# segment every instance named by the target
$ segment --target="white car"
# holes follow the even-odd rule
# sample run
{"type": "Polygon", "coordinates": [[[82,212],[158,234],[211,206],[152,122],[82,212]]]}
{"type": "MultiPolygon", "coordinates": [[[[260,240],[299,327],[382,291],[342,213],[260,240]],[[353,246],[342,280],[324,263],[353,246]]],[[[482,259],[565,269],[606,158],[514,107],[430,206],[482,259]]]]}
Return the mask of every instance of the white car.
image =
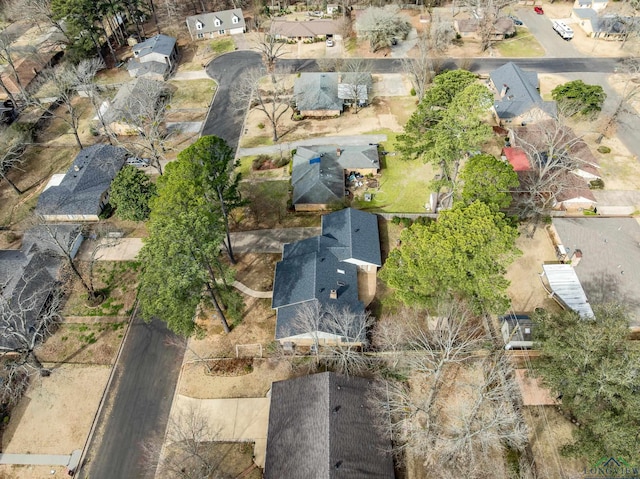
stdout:
{"type": "Polygon", "coordinates": [[[328,47],[332,47],[334,46],[334,42],[332,38],[331,40],[330,38],[326,40],[326,46],[328,47]]]}
{"type": "Polygon", "coordinates": [[[126,164],[129,165],[136,167],[145,167],[149,166],[149,160],[141,158],[135,157],[130,157],[126,159],[126,164]]]}

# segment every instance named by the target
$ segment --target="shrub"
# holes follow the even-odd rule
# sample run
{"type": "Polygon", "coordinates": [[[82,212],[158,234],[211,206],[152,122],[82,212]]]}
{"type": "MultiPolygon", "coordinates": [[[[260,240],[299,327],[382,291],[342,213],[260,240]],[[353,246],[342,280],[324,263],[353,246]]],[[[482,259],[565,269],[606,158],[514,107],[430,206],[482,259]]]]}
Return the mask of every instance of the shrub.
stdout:
{"type": "Polygon", "coordinates": [[[255,170],[259,170],[267,163],[272,161],[272,159],[269,155],[265,154],[260,154],[253,160],[252,165],[252,169],[255,170]]]}
{"type": "Polygon", "coordinates": [[[276,168],[279,168],[289,164],[290,160],[289,158],[285,157],[281,157],[281,158],[277,160],[275,164],[276,168]]]}
{"type": "Polygon", "coordinates": [[[412,96],[416,96],[417,93],[416,92],[415,88],[412,87],[410,91],[410,95],[412,96]]]}
{"type": "Polygon", "coordinates": [[[604,186],[604,181],[600,178],[593,180],[590,183],[590,189],[603,189],[605,185],[604,186]]]}
{"type": "Polygon", "coordinates": [[[265,127],[264,123],[260,122],[262,123],[260,123],[256,126],[260,129],[264,129],[265,127]]]}
{"type": "Polygon", "coordinates": [[[602,154],[607,154],[611,152],[611,150],[609,147],[605,146],[599,146],[597,149],[598,152],[602,154]]]}
{"type": "Polygon", "coordinates": [[[406,228],[410,227],[413,223],[413,220],[410,218],[405,217],[401,218],[401,224],[406,228]]]}
{"type": "Polygon", "coordinates": [[[391,223],[397,225],[401,223],[401,218],[397,216],[394,216],[391,221],[393,222],[391,223]]]}

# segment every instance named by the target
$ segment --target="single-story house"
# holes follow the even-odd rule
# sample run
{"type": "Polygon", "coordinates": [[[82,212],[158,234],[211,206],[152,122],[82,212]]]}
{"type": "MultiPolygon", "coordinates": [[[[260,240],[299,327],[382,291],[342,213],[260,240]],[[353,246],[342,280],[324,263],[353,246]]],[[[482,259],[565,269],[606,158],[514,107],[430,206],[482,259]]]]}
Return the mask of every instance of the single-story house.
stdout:
{"type": "Polygon", "coordinates": [[[365,175],[378,173],[380,169],[380,163],[377,145],[359,145],[340,147],[329,145],[320,146],[301,146],[297,148],[293,159],[292,170],[292,180],[293,193],[292,202],[296,211],[313,211],[327,209],[332,205],[343,200],[345,196],[345,172],[355,172],[365,175]]]}
{"type": "MultiPolygon", "coordinates": [[[[317,307],[317,311],[325,311],[329,308],[350,312],[360,316],[364,315],[364,305],[358,295],[358,271],[371,272],[381,266],[381,257],[377,216],[350,208],[322,216],[321,235],[284,245],[282,259],[276,266],[274,280],[272,308],[276,310],[276,328],[275,339],[282,344],[290,343],[301,345],[344,343],[357,345],[363,342],[364,337],[345,337],[345,331],[336,331],[327,321],[323,314],[313,326],[299,319],[306,307],[317,307]]],[[[367,334],[362,328],[353,328],[359,334],[367,334]]]]}
{"type": "Polygon", "coordinates": [[[640,17],[633,17],[610,14],[606,15],[600,15],[599,12],[592,8],[574,8],[571,15],[579,26],[589,37],[606,39],[607,40],[617,40],[621,41],[628,36],[629,32],[640,23],[640,17]]]}
{"type": "Polygon", "coordinates": [[[47,68],[55,65],[59,62],[63,55],[63,51],[48,51],[45,49],[32,54],[17,59],[14,63],[16,73],[7,65],[0,66],[0,77],[3,83],[9,92],[15,95],[21,93],[20,85],[28,91],[35,84],[34,81],[38,74],[47,68]],[[16,78],[16,74],[19,79],[19,84],[16,78]]]}
{"type": "MultiPolygon", "coordinates": [[[[513,20],[507,17],[499,17],[494,23],[492,31],[492,39],[497,40],[501,40],[515,36],[516,30],[513,20]]],[[[474,37],[478,36],[478,31],[480,24],[480,20],[473,18],[466,19],[459,19],[454,21],[454,27],[457,33],[462,37],[474,37]]]]}
{"type": "Polygon", "coordinates": [[[608,0],[575,0],[574,4],[574,8],[585,8],[592,9],[596,11],[604,10],[608,4],[608,0]]]}
{"type": "Polygon", "coordinates": [[[500,318],[501,322],[501,331],[503,339],[505,343],[505,349],[531,349],[533,346],[533,333],[532,333],[534,325],[529,316],[523,315],[510,314],[500,318]]]}
{"type": "Polygon", "coordinates": [[[264,479],[302,478],[309,479],[347,478],[354,479],[391,479],[395,478],[391,447],[391,439],[376,428],[379,413],[368,399],[372,393],[370,380],[361,377],[343,376],[330,372],[325,372],[272,383],[264,479]]]}
{"type": "Polygon", "coordinates": [[[165,84],[155,80],[146,78],[138,78],[122,85],[111,102],[107,101],[101,106],[102,119],[109,130],[117,135],[139,135],[139,128],[134,126],[140,123],[135,119],[140,115],[147,115],[150,105],[159,106],[161,98],[167,91],[165,84]]]}
{"type": "Polygon", "coordinates": [[[82,149],[65,175],[54,175],[38,198],[36,213],[48,222],[63,221],[97,221],[109,198],[109,190],[111,183],[125,163],[128,153],[125,149],[105,144],[98,144],[82,149]]]}
{"type": "Polygon", "coordinates": [[[631,327],[636,330],[640,330],[640,263],[640,225],[635,218],[592,217],[592,218],[578,217],[574,218],[553,218],[552,227],[566,257],[571,259],[571,265],[566,265],[574,270],[590,304],[613,302],[624,305],[628,308],[631,327]]]}
{"type": "Polygon", "coordinates": [[[68,252],[73,259],[83,239],[80,224],[55,225],[39,226],[26,231],[23,237],[22,245],[19,250],[0,250],[0,292],[2,296],[0,303],[0,350],[11,350],[21,345],[11,333],[7,334],[7,329],[21,331],[36,327],[38,320],[50,297],[60,285],[59,275],[64,262],[61,256],[68,252]]]}
{"type": "Polygon", "coordinates": [[[335,20],[321,19],[312,19],[307,21],[297,21],[273,20],[271,24],[270,32],[276,39],[286,41],[300,41],[311,42],[333,37],[339,39],[341,30],[341,23],[335,20]]]}
{"type": "Polygon", "coordinates": [[[493,110],[494,115],[500,125],[506,124],[523,125],[534,123],[538,121],[557,117],[557,106],[555,101],[544,101],[539,93],[539,82],[537,73],[523,70],[514,63],[509,62],[490,73],[490,83],[498,95],[498,99],[494,101],[493,110]]]}
{"type": "Polygon", "coordinates": [[[239,7],[235,9],[226,10],[215,12],[209,12],[190,16],[186,18],[186,24],[192,40],[216,37],[229,34],[233,35],[245,33],[246,27],[245,19],[242,11],[239,7]]]}
{"type": "Polygon", "coordinates": [[[301,73],[294,83],[294,99],[298,112],[305,117],[331,117],[341,115],[345,105],[351,105],[357,101],[360,106],[368,105],[373,82],[371,74],[362,72],[336,73],[301,73]]]}
{"type": "Polygon", "coordinates": [[[138,43],[132,47],[134,58],[130,59],[127,66],[130,76],[136,78],[143,77],[161,81],[167,79],[173,70],[177,67],[178,53],[177,43],[175,38],[163,34],[159,34],[142,42],[138,43]]]}

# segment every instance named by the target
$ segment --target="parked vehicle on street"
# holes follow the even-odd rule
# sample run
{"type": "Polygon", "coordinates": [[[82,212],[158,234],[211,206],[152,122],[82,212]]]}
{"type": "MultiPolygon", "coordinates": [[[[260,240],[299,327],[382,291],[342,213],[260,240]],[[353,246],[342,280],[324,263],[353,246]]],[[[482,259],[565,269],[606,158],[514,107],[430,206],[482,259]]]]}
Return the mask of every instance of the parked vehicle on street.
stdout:
{"type": "Polygon", "coordinates": [[[535,13],[539,15],[543,15],[544,13],[543,8],[539,6],[535,6],[534,9],[535,13]]]}
{"type": "Polygon", "coordinates": [[[523,22],[518,18],[512,15],[509,15],[508,18],[509,18],[513,21],[514,25],[518,26],[522,26],[523,24],[523,22]]]}
{"type": "Polygon", "coordinates": [[[572,39],[574,35],[574,33],[572,29],[562,21],[553,21],[553,28],[563,39],[568,41],[572,39]]]}

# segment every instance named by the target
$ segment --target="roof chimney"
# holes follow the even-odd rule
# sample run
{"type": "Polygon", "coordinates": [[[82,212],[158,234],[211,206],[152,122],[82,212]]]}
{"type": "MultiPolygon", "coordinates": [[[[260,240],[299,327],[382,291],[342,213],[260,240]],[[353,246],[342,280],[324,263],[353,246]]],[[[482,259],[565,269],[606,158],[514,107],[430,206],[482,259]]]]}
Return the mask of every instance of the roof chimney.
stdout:
{"type": "Polygon", "coordinates": [[[572,255],[570,260],[571,262],[572,267],[574,267],[574,268],[580,263],[582,256],[583,255],[581,250],[580,249],[576,249],[572,255]]]}
{"type": "Polygon", "coordinates": [[[500,91],[500,96],[503,97],[505,96],[509,88],[507,84],[505,83],[502,88],[501,93],[500,91]]]}
{"type": "Polygon", "coordinates": [[[330,299],[332,299],[336,300],[338,296],[337,291],[336,289],[331,289],[330,294],[330,299]]]}
{"type": "Polygon", "coordinates": [[[339,148],[337,148],[336,150],[336,154],[339,158],[341,155],[342,150],[339,148]]]}

